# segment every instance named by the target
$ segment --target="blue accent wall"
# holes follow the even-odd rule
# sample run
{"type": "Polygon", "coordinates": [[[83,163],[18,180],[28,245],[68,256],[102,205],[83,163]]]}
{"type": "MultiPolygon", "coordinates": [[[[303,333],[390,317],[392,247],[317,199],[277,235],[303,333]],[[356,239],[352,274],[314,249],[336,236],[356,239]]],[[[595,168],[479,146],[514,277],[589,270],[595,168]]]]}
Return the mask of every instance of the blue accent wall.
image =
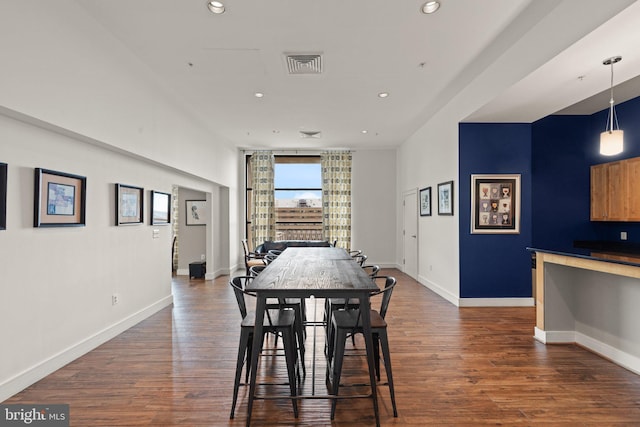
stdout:
{"type": "Polygon", "coordinates": [[[532,127],[533,142],[532,153],[532,239],[531,246],[546,249],[562,251],[572,251],[574,240],[595,240],[596,236],[590,222],[590,161],[587,154],[591,152],[598,153],[598,139],[590,135],[590,116],[549,116],[534,123],[532,127]]]}
{"type": "Polygon", "coordinates": [[[619,123],[625,134],[624,152],[616,156],[601,156],[598,151],[600,132],[604,131],[607,120],[607,109],[590,116],[549,116],[530,124],[494,124],[461,123],[459,127],[459,164],[460,298],[531,297],[530,254],[524,249],[528,246],[571,252],[574,240],[598,240],[619,241],[620,231],[627,231],[629,242],[640,243],[640,223],[616,222],[591,222],[589,218],[590,204],[590,165],[640,156],[640,97],[615,106],[619,123]],[[520,235],[499,234],[487,235],[470,233],[471,209],[471,174],[521,174],[521,212],[520,235]]]}
{"type": "Polygon", "coordinates": [[[459,215],[460,253],[460,298],[531,297],[531,284],[530,253],[525,249],[531,242],[531,154],[532,135],[530,124],[487,124],[461,123],[459,127],[459,198],[460,211],[459,215]],[[471,174],[521,174],[521,209],[519,234],[471,234],[471,174]]]}

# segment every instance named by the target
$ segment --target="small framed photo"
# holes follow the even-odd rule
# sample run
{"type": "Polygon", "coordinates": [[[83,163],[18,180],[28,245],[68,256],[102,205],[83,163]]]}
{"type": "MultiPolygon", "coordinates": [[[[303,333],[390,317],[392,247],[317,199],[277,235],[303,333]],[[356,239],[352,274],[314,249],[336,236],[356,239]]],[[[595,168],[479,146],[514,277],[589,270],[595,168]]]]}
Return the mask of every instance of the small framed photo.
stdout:
{"type": "Polygon", "coordinates": [[[519,233],[520,211],[520,174],[506,175],[483,175],[473,174],[471,178],[471,234],[497,234],[508,233],[515,234],[519,233]]]}
{"type": "Polygon", "coordinates": [[[207,207],[206,200],[186,200],[186,214],[185,212],[186,224],[187,226],[198,225],[206,225],[207,211],[207,207]]]}
{"type": "Polygon", "coordinates": [[[432,212],[431,207],[431,187],[427,187],[420,190],[419,194],[420,212],[420,216],[431,216],[432,212]]]}
{"type": "Polygon", "coordinates": [[[34,227],[50,227],[85,226],[86,198],[86,177],[55,171],[40,168],[36,168],[34,179],[34,227]]]}
{"type": "Polygon", "coordinates": [[[170,216],[171,206],[171,194],[152,190],[150,199],[151,201],[151,214],[150,223],[153,225],[165,225],[170,224],[171,220],[170,216]]]}
{"type": "Polygon", "coordinates": [[[116,207],[116,226],[125,225],[135,225],[143,223],[143,205],[144,189],[139,187],[115,183],[116,207]]]}
{"type": "Polygon", "coordinates": [[[442,183],[438,184],[438,215],[454,215],[454,210],[453,206],[454,200],[454,190],[453,181],[449,181],[442,183]]]}
{"type": "Polygon", "coordinates": [[[0,230],[6,230],[6,213],[7,205],[6,207],[7,199],[7,188],[8,166],[4,163],[0,163],[0,230]]]}

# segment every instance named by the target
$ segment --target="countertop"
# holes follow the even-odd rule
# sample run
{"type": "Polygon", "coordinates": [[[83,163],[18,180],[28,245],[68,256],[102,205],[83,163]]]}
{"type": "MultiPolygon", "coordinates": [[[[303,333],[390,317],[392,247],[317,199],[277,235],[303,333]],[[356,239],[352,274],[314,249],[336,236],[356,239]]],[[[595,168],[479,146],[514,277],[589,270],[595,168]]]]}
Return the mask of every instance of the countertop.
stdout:
{"type": "Polygon", "coordinates": [[[623,260],[605,259],[600,257],[596,257],[591,255],[591,249],[587,249],[577,248],[573,251],[569,252],[538,248],[528,247],[526,249],[532,253],[537,252],[547,253],[580,258],[604,262],[640,267],[640,258],[638,262],[621,261],[623,260]]]}

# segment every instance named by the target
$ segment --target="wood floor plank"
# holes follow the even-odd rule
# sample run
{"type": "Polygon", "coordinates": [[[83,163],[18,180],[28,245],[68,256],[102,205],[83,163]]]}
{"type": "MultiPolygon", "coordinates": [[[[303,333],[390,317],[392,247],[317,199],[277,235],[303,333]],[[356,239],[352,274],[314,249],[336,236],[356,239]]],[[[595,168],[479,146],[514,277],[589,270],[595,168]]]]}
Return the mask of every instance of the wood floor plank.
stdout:
{"type": "MultiPolygon", "coordinates": [[[[427,425],[630,426],[640,425],[640,377],[576,345],[543,345],[532,338],[535,321],[535,308],[457,308],[397,270],[382,270],[398,278],[387,317],[399,418],[393,418],[388,388],[380,385],[379,402],[382,425],[422,426],[427,425]]],[[[239,332],[240,316],[226,276],[207,281],[179,276],[173,279],[174,304],[2,403],[69,403],[72,426],[245,426],[248,387],[241,387],[235,420],[229,419],[239,332]]],[[[257,400],[253,408],[252,424],[258,426],[333,426],[374,425],[371,400],[355,399],[338,403],[334,422],[329,419],[330,403],[324,400],[301,400],[299,419],[293,417],[290,400],[257,400]]],[[[306,362],[308,375],[301,387],[305,393],[325,394],[324,335],[317,329],[316,382],[311,381],[313,329],[308,328],[306,362]]],[[[368,378],[363,356],[358,355],[365,348],[359,336],[353,349],[349,343],[348,348],[354,355],[346,358],[343,376],[344,383],[366,382],[368,378]]],[[[258,375],[261,381],[282,380],[286,375],[284,358],[261,357],[258,375]]],[[[308,316],[321,317],[322,300],[308,304],[308,316]]],[[[286,387],[258,386],[259,393],[285,391],[286,387]]],[[[367,392],[365,388],[345,387],[340,394],[367,392]]]]}

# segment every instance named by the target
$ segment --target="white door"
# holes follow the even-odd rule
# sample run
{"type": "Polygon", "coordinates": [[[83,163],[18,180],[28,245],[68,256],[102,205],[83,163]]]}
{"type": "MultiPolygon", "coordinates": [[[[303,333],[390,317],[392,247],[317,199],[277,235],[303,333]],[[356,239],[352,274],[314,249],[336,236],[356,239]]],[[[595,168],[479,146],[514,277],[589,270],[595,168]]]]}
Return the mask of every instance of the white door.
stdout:
{"type": "Polygon", "coordinates": [[[403,272],[417,280],[418,272],[418,201],[417,190],[411,190],[404,193],[403,198],[403,272]]]}

